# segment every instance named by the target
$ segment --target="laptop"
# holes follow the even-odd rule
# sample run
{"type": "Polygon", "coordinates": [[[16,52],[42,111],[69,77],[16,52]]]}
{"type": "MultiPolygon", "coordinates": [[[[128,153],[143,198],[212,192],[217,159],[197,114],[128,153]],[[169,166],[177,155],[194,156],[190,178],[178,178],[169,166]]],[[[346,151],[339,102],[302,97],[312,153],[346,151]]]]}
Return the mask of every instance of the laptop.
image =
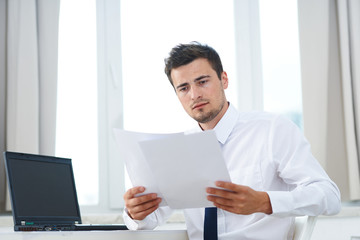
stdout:
{"type": "Polygon", "coordinates": [[[121,224],[97,225],[88,225],[82,224],[76,190],[71,159],[22,153],[10,152],[4,152],[5,165],[8,181],[13,213],[14,227],[14,231],[70,231],[93,230],[127,230],[126,226],[121,224]]]}

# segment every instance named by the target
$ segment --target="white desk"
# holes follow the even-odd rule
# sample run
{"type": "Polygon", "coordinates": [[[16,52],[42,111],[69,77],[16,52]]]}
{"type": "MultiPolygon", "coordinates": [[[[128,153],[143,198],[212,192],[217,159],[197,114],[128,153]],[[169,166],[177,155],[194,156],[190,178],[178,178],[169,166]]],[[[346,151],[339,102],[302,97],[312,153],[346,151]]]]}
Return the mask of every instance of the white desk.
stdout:
{"type": "Polygon", "coordinates": [[[0,227],[0,240],[25,240],[29,239],[44,240],[76,240],[118,240],[160,240],[188,240],[187,234],[185,230],[161,230],[147,231],[143,230],[139,231],[91,231],[61,232],[14,232],[13,228],[7,227],[0,227]]]}

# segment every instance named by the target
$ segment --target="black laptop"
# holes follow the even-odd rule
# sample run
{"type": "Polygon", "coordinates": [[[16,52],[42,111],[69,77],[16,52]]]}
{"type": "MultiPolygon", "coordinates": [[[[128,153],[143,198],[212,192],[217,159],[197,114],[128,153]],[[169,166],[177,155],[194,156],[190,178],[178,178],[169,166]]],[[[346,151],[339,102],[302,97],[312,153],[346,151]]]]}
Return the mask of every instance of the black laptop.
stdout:
{"type": "Polygon", "coordinates": [[[15,231],[69,231],[92,230],[127,230],[126,226],[120,224],[98,225],[83,225],[81,219],[75,184],[71,159],[39,155],[10,152],[4,152],[5,164],[10,192],[13,214],[15,231]]]}

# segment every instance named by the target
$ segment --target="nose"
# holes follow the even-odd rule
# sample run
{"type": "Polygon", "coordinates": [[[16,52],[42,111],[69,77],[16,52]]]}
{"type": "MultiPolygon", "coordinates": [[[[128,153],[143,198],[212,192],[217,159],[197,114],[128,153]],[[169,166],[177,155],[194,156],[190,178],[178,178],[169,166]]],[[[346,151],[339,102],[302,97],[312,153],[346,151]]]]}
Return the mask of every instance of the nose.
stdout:
{"type": "Polygon", "coordinates": [[[190,91],[191,99],[194,100],[200,98],[201,98],[201,93],[200,88],[199,90],[196,86],[192,86],[194,87],[191,87],[190,91]]]}

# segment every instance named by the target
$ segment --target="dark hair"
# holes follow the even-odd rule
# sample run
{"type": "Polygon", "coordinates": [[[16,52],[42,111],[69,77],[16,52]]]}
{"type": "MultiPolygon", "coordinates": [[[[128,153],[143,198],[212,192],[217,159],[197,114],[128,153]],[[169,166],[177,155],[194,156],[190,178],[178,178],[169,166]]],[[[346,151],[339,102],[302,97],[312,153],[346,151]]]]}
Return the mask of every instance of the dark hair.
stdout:
{"type": "Polygon", "coordinates": [[[209,46],[204,44],[200,44],[199,42],[192,42],[188,44],[180,44],[174,47],[169,54],[169,57],[165,59],[165,72],[171,84],[173,85],[173,82],[171,78],[171,70],[187,64],[199,58],[203,58],[207,59],[214,70],[217,74],[220,80],[221,79],[221,75],[223,71],[221,60],[217,52],[213,48],[209,46]]]}

